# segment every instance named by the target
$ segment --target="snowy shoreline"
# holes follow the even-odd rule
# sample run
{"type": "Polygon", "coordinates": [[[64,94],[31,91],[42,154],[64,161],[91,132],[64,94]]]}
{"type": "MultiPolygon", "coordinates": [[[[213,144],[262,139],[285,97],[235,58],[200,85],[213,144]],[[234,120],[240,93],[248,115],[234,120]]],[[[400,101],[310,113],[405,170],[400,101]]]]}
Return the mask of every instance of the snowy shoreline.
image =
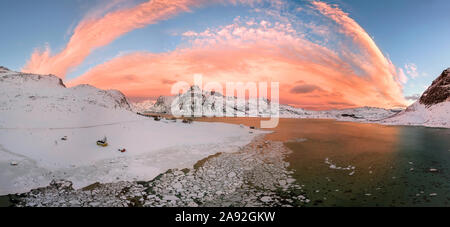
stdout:
{"type": "Polygon", "coordinates": [[[53,180],[64,179],[72,181],[75,188],[81,188],[96,182],[108,183],[112,182],[140,180],[150,180],[169,169],[191,167],[199,160],[219,152],[235,152],[249,143],[254,137],[262,132],[234,125],[221,123],[206,123],[196,122],[192,124],[177,121],[161,119],[157,121],[132,112],[126,97],[118,90],[103,90],[87,85],[83,85],[67,88],[58,77],[49,75],[39,75],[3,70],[0,74],[0,170],[0,195],[26,192],[35,188],[46,186],[53,180]],[[105,137],[108,141],[108,147],[100,147],[95,143],[105,137]]]}
{"type": "Polygon", "coordinates": [[[196,122],[192,124],[187,124],[163,120],[159,122],[150,119],[137,122],[125,123],[87,128],[50,130],[46,129],[23,130],[0,130],[0,167],[3,171],[0,175],[0,194],[22,193],[38,187],[46,186],[53,179],[65,179],[73,182],[75,188],[81,188],[96,182],[107,183],[130,180],[149,180],[170,169],[192,167],[197,161],[214,154],[219,153],[236,152],[240,148],[250,143],[253,138],[261,132],[229,124],[196,122]],[[102,148],[95,145],[95,135],[103,135],[107,136],[110,142],[109,147],[102,148]],[[126,153],[122,153],[117,150],[123,147],[127,149],[126,153]],[[18,143],[16,138],[22,138],[22,142],[18,143]],[[67,136],[65,141],[61,140],[62,136],[67,136]],[[15,165],[11,165],[14,161],[15,165]]]}
{"type": "Polygon", "coordinates": [[[302,206],[310,202],[306,197],[302,188],[291,176],[293,172],[287,169],[290,164],[283,160],[291,151],[286,148],[282,142],[265,141],[263,136],[256,136],[251,143],[233,153],[222,153],[210,156],[200,161],[193,167],[182,169],[172,169],[149,181],[125,181],[104,184],[96,183],[77,190],[73,188],[72,182],[65,180],[56,180],[51,182],[49,186],[36,189],[24,194],[10,195],[1,199],[10,201],[3,205],[11,206],[40,207],[44,206],[57,207],[127,207],[132,206],[143,207],[193,207],[202,206],[206,207],[217,206],[253,207],[272,206],[302,206]]]}

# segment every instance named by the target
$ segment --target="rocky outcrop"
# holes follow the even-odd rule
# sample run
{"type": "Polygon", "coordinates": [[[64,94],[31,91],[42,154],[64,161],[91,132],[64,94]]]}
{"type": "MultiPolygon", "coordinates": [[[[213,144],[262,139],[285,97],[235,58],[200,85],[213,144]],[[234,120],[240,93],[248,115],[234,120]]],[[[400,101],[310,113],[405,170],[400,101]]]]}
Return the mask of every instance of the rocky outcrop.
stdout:
{"type": "Polygon", "coordinates": [[[423,104],[429,107],[436,104],[446,101],[450,101],[450,68],[449,68],[445,70],[444,70],[440,76],[435,80],[434,80],[432,84],[424,93],[419,100],[420,104],[423,104]]]}
{"type": "Polygon", "coordinates": [[[116,103],[115,108],[122,108],[127,110],[132,111],[131,105],[129,103],[126,97],[121,91],[117,90],[109,90],[107,91],[106,91],[109,96],[114,99],[115,105],[116,103]]]}
{"type": "Polygon", "coordinates": [[[424,93],[419,100],[410,106],[405,110],[392,117],[383,120],[382,123],[393,125],[410,125],[419,126],[436,127],[449,128],[450,126],[450,68],[443,71],[443,72],[424,93]]]}

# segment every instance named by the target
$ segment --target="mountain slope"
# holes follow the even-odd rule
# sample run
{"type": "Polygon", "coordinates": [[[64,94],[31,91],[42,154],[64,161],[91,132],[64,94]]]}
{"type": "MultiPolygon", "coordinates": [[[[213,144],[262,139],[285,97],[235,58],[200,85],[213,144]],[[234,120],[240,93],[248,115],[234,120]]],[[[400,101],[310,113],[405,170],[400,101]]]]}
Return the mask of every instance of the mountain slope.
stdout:
{"type": "Polygon", "coordinates": [[[71,88],[66,88],[61,79],[55,76],[49,75],[38,75],[15,72],[3,68],[0,72],[0,110],[2,118],[0,120],[0,128],[13,128],[54,127],[61,127],[80,126],[80,123],[85,125],[96,124],[104,124],[126,119],[133,119],[136,117],[130,112],[131,108],[127,100],[121,92],[114,90],[101,90],[88,85],[81,85],[71,88]]]}
{"type": "Polygon", "coordinates": [[[419,100],[407,108],[407,109],[392,117],[383,121],[383,123],[395,125],[418,125],[432,127],[437,127],[450,128],[450,68],[448,68],[442,72],[442,73],[423,94],[419,100]]]}

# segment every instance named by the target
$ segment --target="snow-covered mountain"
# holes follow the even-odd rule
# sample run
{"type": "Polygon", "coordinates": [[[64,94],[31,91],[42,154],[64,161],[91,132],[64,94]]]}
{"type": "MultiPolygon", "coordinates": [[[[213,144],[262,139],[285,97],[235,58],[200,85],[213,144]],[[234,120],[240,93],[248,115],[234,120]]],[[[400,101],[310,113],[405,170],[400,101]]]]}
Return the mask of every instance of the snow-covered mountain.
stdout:
{"type": "Polygon", "coordinates": [[[251,110],[255,112],[251,113],[256,116],[267,116],[271,114],[270,103],[267,99],[262,99],[247,101],[233,97],[227,97],[217,92],[203,91],[197,86],[192,86],[186,93],[175,96],[162,96],[158,98],[156,102],[152,105],[147,106],[145,113],[146,112],[165,114],[175,114],[171,111],[174,110],[179,114],[186,115],[191,115],[194,113],[198,113],[202,116],[213,116],[219,114],[225,115],[226,114],[231,114],[232,116],[250,114],[251,110]],[[262,108],[256,108],[261,104],[262,108]],[[200,105],[195,105],[196,102],[200,105]]]}
{"type": "Polygon", "coordinates": [[[395,125],[419,125],[431,127],[439,127],[450,128],[450,68],[448,68],[442,72],[442,73],[423,94],[419,100],[400,113],[384,121],[384,123],[395,125]]]}
{"type": "Polygon", "coordinates": [[[392,116],[398,112],[397,110],[380,108],[372,107],[362,107],[358,108],[353,108],[338,110],[318,111],[314,111],[315,118],[331,119],[335,119],[343,121],[367,122],[375,122],[392,116]]]}
{"type": "Polygon", "coordinates": [[[197,122],[190,124],[165,120],[156,121],[151,118],[140,116],[132,111],[125,96],[118,91],[110,90],[106,91],[87,85],[81,85],[67,89],[59,78],[49,75],[37,75],[11,71],[1,66],[0,71],[0,195],[25,192],[35,188],[47,186],[52,180],[64,179],[72,181],[77,189],[98,182],[104,183],[122,181],[150,180],[169,169],[191,167],[199,160],[220,152],[235,152],[248,143],[261,132],[230,124],[197,122]],[[108,147],[99,147],[96,142],[107,136],[108,147]]]}
{"type": "Polygon", "coordinates": [[[103,124],[112,122],[126,118],[131,119],[135,116],[130,112],[131,108],[126,98],[120,91],[114,90],[103,90],[87,85],[81,85],[70,88],[66,88],[61,79],[52,75],[39,75],[14,72],[2,67],[0,70],[0,112],[2,117],[0,119],[0,128],[25,128],[48,127],[57,127],[80,126],[80,124],[103,124]]]}
{"type": "Polygon", "coordinates": [[[137,113],[142,113],[146,112],[149,108],[149,107],[153,106],[156,102],[156,100],[143,100],[145,101],[135,102],[131,102],[130,104],[132,111],[136,112],[137,113]]]}
{"type": "MultiPolygon", "coordinates": [[[[155,103],[149,102],[143,102],[132,105],[139,106],[139,113],[172,114],[171,109],[173,104],[176,110],[184,114],[188,114],[196,111],[203,114],[203,116],[211,116],[217,111],[225,116],[225,113],[233,113],[233,115],[266,117],[275,115],[276,111],[271,109],[270,101],[266,99],[246,100],[240,100],[234,97],[227,97],[215,92],[203,91],[197,86],[192,86],[190,90],[183,94],[176,96],[160,96],[155,103]],[[201,104],[200,109],[196,109],[195,101],[201,104]],[[249,112],[256,110],[256,115],[249,112]]],[[[335,119],[349,121],[373,121],[387,118],[395,114],[395,111],[380,108],[366,107],[339,110],[319,111],[312,111],[287,105],[279,104],[279,114],[280,118],[301,118],[324,119],[335,119]]]]}

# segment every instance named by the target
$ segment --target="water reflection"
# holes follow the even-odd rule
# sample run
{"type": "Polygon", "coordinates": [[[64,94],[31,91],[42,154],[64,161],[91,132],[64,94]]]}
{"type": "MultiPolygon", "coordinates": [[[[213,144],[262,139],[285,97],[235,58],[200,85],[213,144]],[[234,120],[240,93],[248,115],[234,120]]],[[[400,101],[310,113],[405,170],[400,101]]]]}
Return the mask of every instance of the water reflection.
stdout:
{"type": "MultiPolygon", "coordinates": [[[[291,168],[295,170],[294,176],[304,187],[306,194],[311,200],[310,206],[448,206],[450,201],[450,129],[435,129],[420,127],[400,127],[353,123],[328,120],[294,119],[281,119],[278,127],[270,130],[274,132],[265,137],[270,140],[283,141],[293,152],[288,158],[291,168]],[[300,137],[306,139],[297,141],[300,137]],[[429,169],[439,170],[433,172],[429,169]]],[[[201,121],[219,121],[256,127],[261,119],[243,118],[209,118],[201,121]]]]}

